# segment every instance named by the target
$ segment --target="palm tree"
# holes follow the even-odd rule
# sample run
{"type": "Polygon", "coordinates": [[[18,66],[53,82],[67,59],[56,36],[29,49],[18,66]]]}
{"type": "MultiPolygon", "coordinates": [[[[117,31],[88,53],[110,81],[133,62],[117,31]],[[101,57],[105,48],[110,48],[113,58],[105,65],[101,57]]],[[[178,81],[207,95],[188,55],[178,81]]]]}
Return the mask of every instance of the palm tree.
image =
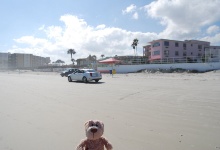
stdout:
{"type": "Polygon", "coordinates": [[[96,55],[93,55],[92,57],[96,62],[96,57],[97,59],[96,55]]]}
{"type": "Polygon", "coordinates": [[[71,60],[74,64],[72,56],[73,55],[76,53],[74,49],[68,49],[67,54],[70,54],[71,56],[71,60]]]}
{"type": "Polygon", "coordinates": [[[71,60],[73,63],[74,66],[75,59],[72,58],[71,60]]]}
{"type": "Polygon", "coordinates": [[[102,60],[105,55],[103,54],[102,55],[101,54],[102,60]]]}
{"type": "Polygon", "coordinates": [[[138,39],[136,38],[132,41],[134,42],[130,45],[133,47],[134,51],[134,55],[136,56],[137,52],[137,46],[139,43],[138,44],[138,39]],[[136,53],[135,51],[136,48],[136,53]]]}

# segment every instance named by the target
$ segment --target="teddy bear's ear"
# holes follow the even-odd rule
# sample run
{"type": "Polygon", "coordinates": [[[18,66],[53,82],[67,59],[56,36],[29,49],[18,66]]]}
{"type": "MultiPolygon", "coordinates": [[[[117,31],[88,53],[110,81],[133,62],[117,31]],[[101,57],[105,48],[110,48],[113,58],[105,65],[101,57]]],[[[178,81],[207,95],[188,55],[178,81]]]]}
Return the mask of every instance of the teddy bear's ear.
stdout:
{"type": "Polygon", "coordinates": [[[84,123],[86,124],[83,125],[87,126],[93,122],[94,121],[90,120],[84,123]]]}

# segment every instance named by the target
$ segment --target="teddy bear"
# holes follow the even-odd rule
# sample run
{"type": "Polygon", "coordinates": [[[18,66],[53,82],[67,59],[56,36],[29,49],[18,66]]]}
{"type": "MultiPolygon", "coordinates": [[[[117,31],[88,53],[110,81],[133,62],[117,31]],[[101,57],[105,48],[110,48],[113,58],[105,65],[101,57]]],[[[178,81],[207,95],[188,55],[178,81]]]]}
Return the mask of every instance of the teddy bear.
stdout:
{"type": "Polygon", "coordinates": [[[82,140],[78,146],[77,146],[76,150],[104,150],[104,146],[106,149],[107,150],[112,150],[113,148],[112,146],[106,138],[102,137],[102,136],[104,132],[104,126],[103,122],[102,122],[98,120],[90,120],[86,122],[85,125],[86,139],[82,140]]]}

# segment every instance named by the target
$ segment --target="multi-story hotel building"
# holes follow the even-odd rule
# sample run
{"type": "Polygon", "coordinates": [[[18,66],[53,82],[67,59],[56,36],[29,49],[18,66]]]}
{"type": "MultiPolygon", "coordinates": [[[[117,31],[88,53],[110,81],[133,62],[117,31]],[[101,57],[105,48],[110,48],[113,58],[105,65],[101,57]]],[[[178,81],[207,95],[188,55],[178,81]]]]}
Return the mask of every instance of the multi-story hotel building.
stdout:
{"type": "Polygon", "coordinates": [[[50,63],[50,57],[44,57],[36,56],[32,54],[14,53],[13,54],[9,53],[0,53],[0,69],[27,69],[36,68],[40,66],[43,66],[50,63]]]}
{"type": "Polygon", "coordinates": [[[150,62],[164,62],[162,63],[171,62],[187,62],[185,61],[192,62],[203,62],[208,60],[208,58],[212,59],[212,61],[219,59],[220,46],[210,46],[210,42],[194,40],[188,40],[182,41],[163,39],[157,39],[159,40],[154,40],[148,43],[151,45],[144,46],[143,49],[143,55],[147,57],[150,62]]]}
{"type": "Polygon", "coordinates": [[[5,69],[9,68],[8,67],[8,55],[10,54],[6,53],[0,53],[0,68],[5,69]]]}

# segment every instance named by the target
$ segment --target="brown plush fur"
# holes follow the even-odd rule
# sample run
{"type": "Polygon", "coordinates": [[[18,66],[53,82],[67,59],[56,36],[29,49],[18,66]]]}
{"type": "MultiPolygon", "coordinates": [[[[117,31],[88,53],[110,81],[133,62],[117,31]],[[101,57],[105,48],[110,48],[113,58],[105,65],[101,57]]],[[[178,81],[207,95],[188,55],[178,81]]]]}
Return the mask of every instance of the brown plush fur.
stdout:
{"type": "Polygon", "coordinates": [[[108,140],[103,137],[100,137],[103,135],[104,131],[104,125],[101,121],[95,120],[90,120],[85,123],[85,128],[86,136],[87,138],[81,141],[79,145],[77,146],[76,150],[104,150],[104,146],[106,149],[107,150],[111,150],[113,149],[111,144],[108,141],[108,140]]]}

